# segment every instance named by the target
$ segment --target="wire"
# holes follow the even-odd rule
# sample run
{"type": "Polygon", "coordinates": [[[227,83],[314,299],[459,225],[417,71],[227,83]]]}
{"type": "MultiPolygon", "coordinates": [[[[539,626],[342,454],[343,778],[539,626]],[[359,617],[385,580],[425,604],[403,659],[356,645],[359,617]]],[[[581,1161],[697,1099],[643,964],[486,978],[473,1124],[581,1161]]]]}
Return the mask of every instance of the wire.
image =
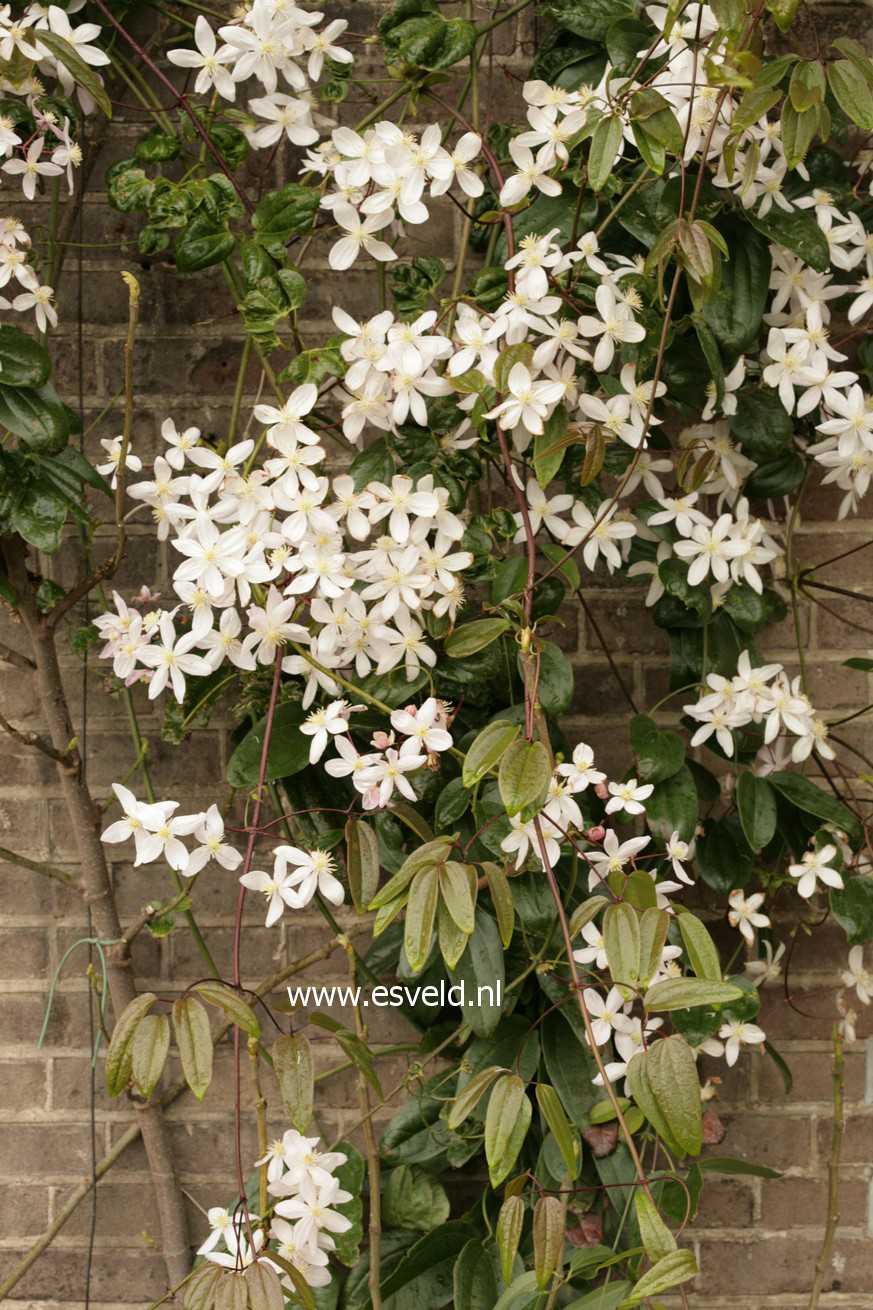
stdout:
{"type": "MultiPolygon", "coordinates": [[[[85,1271],[84,1304],[85,1310],[90,1310],[93,1260],[97,1226],[97,1155],[96,1132],[96,1057],[102,1029],[102,1019],[95,1038],[94,1006],[93,990],[89,980],[88,995],[89,1035],[93,1055],[89,1070],[89,1119],[91,1186],[90,1191],[90,1219],[85,1271]]],[[[85,432],[84,397],[84,277],[83,270],[84,248],[85,170],[87,148],[87,120],[82,116],[82,188],[79,199],[78,216],[79,248],[77,252],[77,334],[78,402],[80,427],[79,442],[80,453],[84,454],[85,432]]],[[[88,692],[87,661],[82,661],[82,684],[81,767],[86,777],[88,741],[88,692]]],[[[93,964],[93,928],[90,904],[87,909],[89,965],[93,964]]],[[[84,618],[87,626],[90,618],[90,599],[87,593],[84,599],[84,618]]],[[[107,975],[104,966],[102,1006],[105,1010],[107,975]]],[[[98,943],[98,950],[103,964],[102,949],[98,943]]]]}

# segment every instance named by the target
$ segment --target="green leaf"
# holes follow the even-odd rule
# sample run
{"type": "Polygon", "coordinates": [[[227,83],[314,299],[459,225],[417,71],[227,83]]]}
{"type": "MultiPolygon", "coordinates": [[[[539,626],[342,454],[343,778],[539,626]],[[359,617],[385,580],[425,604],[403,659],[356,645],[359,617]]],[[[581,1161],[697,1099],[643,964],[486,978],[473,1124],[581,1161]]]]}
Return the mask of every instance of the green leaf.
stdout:
{"type": "Polygon", "coordinates": [[[561,1266],[565,1228],[565,1219],[561,1202],[557,1196],[541,1196],[534,1208],[532,1230],[534,1249],[534,1258],[537,1286],[542,1290],[548,1286],[555,1272],[561,1266]]]}
{"type": "Polygon", "coordinates": [[[6,428],[24,441],[34,453],[44,456],[56,456],[67,444],[70,428],[67,412],[51,383],[47,382],[39,387],[19,387],[0,384],[0,427],[6,428]]]}
{"type": "Polygon", "coordinates": [[[350,817],[346,825],[345,833],[347,856],[347,878],[353,903],[358,914],[363,914],[377,892],[381,865],[378,839],[371,826],[365,821],[350,817]]]}
{"type": "Polygon", "coordinates": [[[657,1207],[651,1198],[638,1188],[634,1196],[634,1204],[643,1244],[648,1258],[655,1264],[676,1250],[676,1241],[659,1214],[657,1207]]]}
{"type": "Polygon", "coordinates": [[[214,1303],[215,1291],[219,1280],[224,1274],[222,1267],[210,1262],[205,1262],[194,1270],[185,1287],[183,1306],[185,1310],[210,1310],[214,1303]]]}
{"type": "MultiPolygon", "coordinates": [[[[302,771],[309,763],[310,739],[298,730],[307,714],[299,703],[286,702],[276,707],[267,758],[266,781],[289,777],[302,771]]],[[[234,751],[228,764],[227,777],[231,786],[244,789],[254,786],[258,781],[267,717],[263,716],[249,731],[234,751]]]]}
{"type": "Polygon", "coordinates": [[[767,0],[766,9],[772,14],[781,32],[788,32],[793,22],[799,5],[799,0],[767,0]]]}
{"type": "Polygon", "coordinates": [[[503,947],[496,924],[484,910],[477,908],[475,916],[475,929],[468,942],[467,948],[455,967],[448,972],[452,985],[463,984],[467,1011],[466,1018],[474,1032],[481,1037],[491,1036],[500,1022],[502,1013],[502,996],[505,979],[505,963],[503,947]]]}
{"type": "Polygon", "coordinates": [[[667,842],[675,830],[682,841],[690,842],[694,836],[698,819],[698,797],[693,777],[688,767],[684,765],[671,776],[656,784],[653,792],[646,802],[646,819],[651,832],[663,842],[667,842]]]}
{"type": "Polygon", "coordinates": [[[462,778],[456,777],[449,781],[437,797],[434,809],[435,824],[440,829],[447,829],[453,826],[469,809],[471,797],[465,786],[462,778]]]}
{"type": "Polygon", "coordinates": [[[519,1196],[510,1196],[502,1203],[496,1226],[496,1237],[499,1251],[504,1282],[509,1285],[512,1281],[513,1267],[522,1231],[524,1216],[524,1203],[519,1196]]]}
{"type": "Polygon", "coordinates": [[[853,849],[859,849],[864,838],[863,827],[859,819],[841,802],[802,776],[786,771],[778,771],[768,775],[768,782],[799,810],[834,824],[845,832],[853,849]]]}
{"type": "Polygon", "coordinates": [[[736,790],[737,807],[744,834],[752,850],[759,851],[769,844],[776,830],[777,811],[775,794],[766,779],[747,771],[740,775],[736,790]]]}
{"type": "Polygon", "coordinates": [[[675,733],[659,730],[651,718],[646,715],[635,715],[630,722],[630,739],[637,766],[637,777],[645,782],[659,783],[677,773],[684,763],[685,751],[683,742],[675,733]]]}
{"type": "Polygon", "coordinates": [[[203,1005],[193,996],[179,998],[173,1005],[173,1029],[186,1081],[198,1101],[202,1100],[211,1081],[213,1065],[213,1045],[208,1015],[203,1005]]]}
{"type": "Polygon", "coordinates": [[[670,1011],[708,1005],[726,1004],[739,999],[741,995],[740,988],[730,983],[710,981],[706,979],[686,978],[669,978],[656,983],[648,989],[643,998],[644,1005],[647,1010],[670,1011]]]}
{"type": "Polygon", "coordinates": [[[847,37],[839,37],[832,42],[833,47],[851,61],[862,74],[869,85],[873,86],[873,64],[860,44],[851,38],[847,37]]]}
{"type": "MultiPolygon", "coordinates": [[[[347,1156],[345,1163],[333,1170],[341,1188],[351,1194],[352,1199],[335,1206],[336,1210],[351,1223],[351,1227],[343,1233],[334,1234],[336,1259],[353,1270],[358,1264],[361,1257],[360,1247],[363,1239],[362,1218],[363,1209],[362,1196],[366,1170],[364,1161],[359,1151],[349,1141],[340,1141],[335,1149],[347,1156]]],[[[303,1289],[307,1291],[304,1279],[303,1289]]]]}
{"type": "Polygon", "coordinates": [[[0,375],[4,385],[11,387],[39,388],[50,379],[52,366],[51,358],[46,349],[18,329],[5,325],[0,327],[0,375]]]}
{"type": "Polygon", "coordinates": [[[704,882],[720,894],[725,895],[746,885],[750,876],[754,857],[736,816],[728,816],[722,820],[716,821],[709,819],[705,821],[703,835],[698,838],[695,859],[704,882]]]}
{"type": "Polygon", "coordinates": [[[564,405],[558,405],[544,422],[543,433],[535,435],[533,459],[535,476],[541,487],[545,489],[556,476],[561,466],[566,448],[562,442],[568,427],[568,416],[564,405]]]}
{"type": "Polygon", "coordinates": [[[526,1095],[524,1082],[515,1075],[505,1075],[492,1089],[485,1120],[485,1151],[491,1185],[494,1189],[508,1177],[520,1150],[530,1123],[532,1112],[530,1100],[526,1095]]]}
{"type": "Polygon", "coordinates": [[[640,981],[643,986],[647,986],[660,966],[670,922],[670,918],[666,910],[650,907],[645,909],[639,917],[640,947],[640,981]]]}
{"type": "Polygon", "coordinates": [[[673,1035],[654,1043],[646,1054],[646,1070],[650,1086],[669,1125],[671,1134],[683,1150],[698,1155],[702,1141],[702,1117],[699,1080],[693,1054],[687,1042],[680,1035],[673,1035]]]}
{"type": "Polygon", "coordinates": [[[624,903],[609,905],[604,915],[602,932],[611,978],[625,1000],[631,1000],[640,978],[640,939],[639,916],[635,909],[624,903]]]}
{"type": "Polygon", "coordinates": [[[475,1073],[456,1096],[452,1107],[447,1116],[448,1127],[453,1131],[459,1127],[476,1107],[497,1076],[508,1071],[498,1065],[490,1065],[475,1073]]]}
{"type": "Polygon", "coordinates": [[[481,865],[487,881],[503,947],[508,948],[512,938],[515,919],[515,910],[513,896],[509,881],[503,869],[496,863],[488,861],[481,865]]]}
{"type": "Polygon", "coordinates": [[[516,739],[509,745],[500,762],[498,777],[498,788],[507,813],[511,818],[529,806],[534,806],[542,802],[547,792],[551,776],[549,753],[542,742],[516,739]]]}
{"type": "Polygon", "coordinates": [[[560,1152],[571,1178],[575,1179],[579,1173],[580,1154],[575,1134],[568,1120],[556,1090],[548,1084],[538,1083],[536,1089],[537,1101],[560,1152]]]}
{"type": "Polygon", "coordinates": [[[40,29],[39,40],[68,71],[76,83],[88,93],[108,118],[112,118],[112,106],[108,95],[97,73],[79,54],[74,45],[62,37],[47,29],[40,29]]]}
{"type": "Polygon", "coordinates": [[[413,877],[407,903],[404,936],[404,946],[412,973],[419,973],[425,964],[429,953],[436,914],[439,885],[439,875],[436,866],[419,870],[413,877]]]}
{"type": "Polygon", "coordinates": [[[475,45],[477,28],[468,20],[461,18],[444,19],[435,0],[398,0],[390,12],[381,19],[379,26],[386,62],[389,66],[396,66],[400,75],[409,76],[417,69],[432,71],[449,67],[468,56],[475,45]]]}
{"type": "Polygon", "coordinates": [[[508,383],[509,375],[515,365],[522,362],[529,369],[532,358],[532,348],[527,342],[521,342],[506,347],[500,351],[493,367],[494,384],[498,392],[502,394],[508,389],[508,383]]]}
{"type": "Polygon", "coordinates": [[[446,653],[450,658],[457,659],[469,657],[488,646],[502,635],[509,627],[509,623],[506,619],[494,617],[475,620],[455,629],[446,639],[444,645],[446,653]]]}
{"type": "MultiPolygon", "coordinates": [[[[648,1064],[649,1052],[640,1052],[632,1058],[627,1067],[627,1087],[639,1109],[670,1151],[682,1157],[686,1152],[674,1136],[672,1127],[651,1085],[648,1074],[648,1064]]],[[[696,1092],[698,1105],[700,1100],[698,1083],[696,1092]]]]}
{"type": "Polygon", "coordinates": [[[718,983],[722,981],[722,973],[718,951],[708,931],[702,922],[690,912],[686,911],[677,916],[678,925],[688,957],[695,974],[698,978],[718,983]]]}
{"type": "Polygon", "coordinates": [[[30,479],[23,499],[9,515],[8,526],[33,546],[47,554],[54,554],[60,549],[62,529],[67,516],[68,504],[63,495],[44,478],[30,479]]]}
{"type": "Polygon", "coordinates": [[[252,1310],[285,1310],[285,1298],[278,1274],[265,1260],[261,1259],[249,1265],[243,1272],[247,1290],[248,1302],[252,1310]]]}
{"type": "Polygon", "coordinates": [[[450,1222],[425,1235],[408,1250],[395,1268],[382,1283],[383,1303],[393,1310],[419,1310],[423,1306],[429,1310],[441,1310],[452,1301],[454,1264],[470,1237],[469,1228],[463,1224],[450,1222]]]}
{"type": "Polygon", "coordinates": [[[453,1282],[454,1286],[453,1299],[454,1310],[492,1310],[504,1288],[500,1267],[500,1257],[493,1243],[474,1240],[467,1242],[454,1266],[453,1282]]]}
{"type": "Polygon", "coordinates": [[[698,1269],[695,1257],[692,1251],[685,1249],[675,1251],[660,1260],[640,1278],[632,1288],[629,1296],[621,1305],[630,1308],[638,1305],[640,1301],[665,1291],[696,1277],[698,1269]]]}
{"type": "Polygon", "coordinates": [[[99,491],[110,499],[114,500],[114,493],[105,479],[74,446],[68,445],[50,458],[41,460],[41,469],[49,478],[87,485],[99,491]]]}
{"type": "Polygon", "coordinates": [[[771,1179],[779,1178],[783,1176],[781,1172],[753,1162],[731,1157],[725,1157],[708,1156],[698,1161],[698,1166],[702,1171],[741,1176],[753,1176],[771,1179]]]}
{"type": "Polygon", "coordinates": [[[181,273],[190,274],[221,263],[232,254],[235,244],[235,237],[226,227],[218,223],[205,213],[198,213],[190,221],[176,239],[173,252],[176,266],[181,273]]]}
{"type": "Polygon", "coordinates": [[[130,1079],[132,1070],[132,1044],[136,1029],[139,1023],[157,1000],[155,993],[147,992],[135,998],[124,1010],[115,1024],[106,1058],[105,1071],[107,1089],[111,1096],[117,1096],[124,1088],[130,1079]]]}
{"type": "MultiPolygon", "coordinates": [[[[438,877],[440,893],[452,920],[463,933],[470,935],[474,929],[474,904],[471,892],[469,867],[456,861],[447,861],[439,870],[438,877]]],[[[475,874],[472,881],[475,887],[475,874]]]]}
{"type": "Polygon", "coordinates": [[[319,196],[316,190],[298,183],[290,183],[276,191],[266,193],[259,202],[252,218],[252,224],[257,241],[278,258],[283,258],[285,245],[291,237],[307,235],[313,228],[319,205],[319,196]]]}
{"type": "Polygon", "coordinates": [[[371,481],[389,483],[395,472],[395,463],[386,439],[378,438],[352,460],[348,470],[353,479],[356,492],[360,491],[371,481]]]}
{"type": "Polygon", "coordinates": [[[792,417],[786,413],[776,394],[766,389],[761,391],[745,393],[739,397],[736,413],[728,419],[733,434],[741,443],[745,452],[759,462],[769,459],[785,451],[793,438],[794,424],[792,417]]]}
{"type": "Polygon", "coordinates": [[[624,16],[632,13],[635,7],[629,0],[547,0],[537,6],[538,12],[567,31],[591,41],[601,41],[613,23],[624,16]]]}
{"type": "Polygon", "coordinates": [[[367,908],[371,910],[378,909],[392,901],[404,891],[418,871],[427,867],[433,867],[446,859],[451,849],[451,839],[438,838],[421,846],[404,860],[397,872],[380,890],[369,903],[367,908]]]}
{"type": "Polygon", "coordinates": [[[766,307],[771,266],[769,245],[747,224],[725,222],[722,226],[730,247],[731,258],[722,265],[721,283],[716,294],[701,307],[699,313],[707,323],[726,358],[731,359],[751,349],[758,337],[766,307]]]}
{"type": "Polygon", "coordinates": [[[449,1219],[450,1205],[446,1191],[437,1180],[418,1165],[399,1165],[390,1172],[382,1194],[382,1220],[389,1228],[403,1228],[428,1232],[444,1224],[449,1219]]]}
{"type": "Polygon", "coordinates": [[[553,719],[558,719],[570,709],[574,691],[574,678],[573,669],[568,658],[558,646],[548,641],[541,641],[539,649],[539,676],[537,686],[537,696],[542,707],[553,719]]]}
{"type": "Polygon", "coordinates": [[[830,905],[834,916],[846,932],[849,945],[861,944],[873,937],[873,880],[863,875],[848,878],[843,889],[833,888],[829,891],[830,905]]]}
{"type": "Polygon", "coordinates": [[[780,125],[786,161],[790,169],[795,169],[805,157],[812,143],[819,125],[819,109],[812,107],[798,112],[789,99],[783,105],[780,125]]]}
{"type": "Polygon", "coordinates": [[[830,266],[830,255],[827,241],[818,224],[807,212],[795,209],[789,213],[775,207],[763,218],[748,209],[745,218],[772,243],[786,248],[798,255],[817,272],[826,272],[830,266]]]}
{"type": "Polygon", "coordinates": [[[290,1035],[281,1034],[275,1040],[272,1051],[274,1069],[285,1108],[294,1127],[304,1134],[312,1117],[314,1096],[314,1065],[311,1046],[305,1034],[297,1033],[290,1035]]]}
{"type": "Polygon", "coordinates": [[[588,182],[593,191],[598,192],[602,190],[613,169],[623,137],[623,124],[620,116],[606,115],[598,123],[592,137],[588,163],[588,182]]]}
{"type": "Polygon", "coordinates": [[[217,980],[205,980],[196,984],[192,989],[210,1004],[222,1010],[234,1024],[249,1036],[255,1038],[259,1037],[260,1031],[258,1021],[249,1005],[229,986],[217,980]]]}
{"type": "Polygon", "coordinates": [[[508,720],[498,719],[485,726],[471,744],[466,753],[462,768],[462,779],[465,787],[472,788],[499,762],[504,753],[520,732],[520,725],[510,723],[508,720]]]}
{"type": "Polygon", "coordinates": [[[827,69],[828,84],[838,104],[845,114],[865,132],[873,131],[873,94],[868,80],[853,61],[839,60],[828,64],[827,69]]]}
{"type": "Polygon", "coordinates": [[[149,1097],[160,1079],[169,1050],[170,1038],[169,1020],[166,1014],[146,1014],[136,1026],[131,1043],[131,1069],[134,1080],[145,1098],[149,1097]]]}

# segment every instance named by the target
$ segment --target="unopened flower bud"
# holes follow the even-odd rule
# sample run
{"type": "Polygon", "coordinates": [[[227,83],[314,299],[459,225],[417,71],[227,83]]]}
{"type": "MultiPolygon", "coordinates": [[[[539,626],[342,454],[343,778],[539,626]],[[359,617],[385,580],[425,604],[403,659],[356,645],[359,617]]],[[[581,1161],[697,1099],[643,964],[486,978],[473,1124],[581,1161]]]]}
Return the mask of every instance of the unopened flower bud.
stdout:
{"type": "Polygon", "coordinates": [[[607,832],[603,825],[595,825],[590,828],[587,833],[587,838],[590,842],[599,843],[603,841],[607,832]]]}

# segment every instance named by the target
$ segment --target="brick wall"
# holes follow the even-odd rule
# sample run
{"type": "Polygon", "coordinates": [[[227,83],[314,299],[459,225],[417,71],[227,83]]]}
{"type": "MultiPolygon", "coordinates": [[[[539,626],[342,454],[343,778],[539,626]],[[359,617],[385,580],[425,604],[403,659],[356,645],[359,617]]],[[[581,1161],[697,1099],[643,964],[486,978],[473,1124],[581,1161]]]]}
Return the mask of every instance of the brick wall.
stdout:
{"type": "MultiPolygon", "coordinates": [[[[718,1109],[728,1134],[717,1152],[748,1156],[786,1172],[778,1183],[736,1178],[709,1182],[691,1241],[698,1247],[703,1272],[691,1302],[702,1308],[804,1306],[820,1244],[825,1204],[824,1166],[830,1143],[830,1043],[835,975],[846,957],[842,933],[827,928],[796,945],[791,991],[805,994],[799,1015],[773,987],[764,997],[764,1026],[794,1071],[794,1091],[787,1097],[771,1062],[749,1055],[724,1079],[718,1109]]],[[[43,1049],[36,1048],[50,979],[66,948],[88,931],[80,898],[54,882],[0,862],[0,1173],[7,1183],[7,1202],[0,1210],[0,1268],[11,1265],[55,1215],[69,1192],[90,1171],[90,1035],[84,946],[66,964],[43,1049]]],[[[109,209],[101,185],[107,165],[126,156],[143,127],[122,112],[113,123],[91,175],[84,208],[82,382],[87,423],[96,418],[120,388],[127,297],[117,269],[129,266],[143,285],[142,316],[137,349],[135,450],[149,460],[164,416],[220,436],[227,428],[241,340],[228,295],[215,272],[182,279],[167,263],[141,261],[132,242],[140,222],[109,209]]],[[[164,1292],[162,1263],[150,1245],[158,1226],[142,1147],[128,1149],[98,1188],[91,1296],[93,1305],[148,1304],[164,1292]]],[[[873,1256],[868,1207],[873,1157],[873,1069],[868,1071],[868,1023],[847,1055],[847,1126],[841,1175],[841,1226],[823,1305],[857,1310],[873,1306],[873,1256]]],[[[74,854],[53,766],[0,735],[0,843],[75,873],[74,854]]],[[[195,1237],[206,1232],[201,1207],[224,1202],[233,1194],[229,1049],[217,1050],[215,1081],[202,1105],[184,1096],[170,1112],[195,1237]]],[[[824,714],[848,713],[872,700],[868,678],[840,667],[846,656],[866,651],[870,622],[865,605],[841,597],[834,613],[805,608],[802,618],[813,700],[824,714]]],[[[578,672],[571,730],[593,743],[604,768],[624,768],[626,708],[585,616],[573,611],[561,640],[578,672]]],[[[653,704],[666,691],[665,642],[634,594],[599,572],[585,584],[624,677],[641,707],[653,704]]],[[[136,695],[158,793],[179,798],[184,810],[204,807],[221,792],[228,745],[225,727],[215,724],[178,748],[164,746],[146,698],[136,695]]],[[[82,1302],[91,1211],[87,1201],[13,1294],[29,1306],[73,1306],[82,1302]]],[[[105,695],[97,675],[87,681],[87,766],[99,796],[131,765],[132,753],[121,704],[105,695]]],[[[243,980],[252,985],[325,939],[322,919],[299,914],[266,932],[253,906],[244,932],[243,980]]],[[[333,332],[329,311],[335,298],[352,312],[372,310],[368,273],[328,274],[323,247],[308,256],[309,296],[302,318],[307,344],[333,332]]],[[[139,985],[167,993],[204,973],[196,948],[183,925],[160,942],[143,933],[135,940],[134,961],[139,985]]],[[[835,525],[838,498],[824,490],[810,493],[800,539],[800,556],[812,564],[868,539],[870,519],[835,525]]],[[[525,72],[537,35],[526,14],[499,30],[483,102],[498,119],[515,93],[506,71],[525,72]]],[[[236,884],[230,876],[206,873],[197,886],[197,915],[221,969],[229,969],[236,884]]],[[[76,256],[71,254],[58,290],[62,326],[53,343],[60,388],[71,404],[78,398],[76,256]]],[[[123,593],[166,584],[170,552],[134,521],[129,552],[116,583],[123,593]]],[[[132,921],[149,899],[170,895],[154,869],[132,870],[122,848],[112,847],[121,921],[132,921]]],[[[0,709],[23,728],[39,727],[39,704],[29,673],[0,660],[0,709]]],[[[346,1073],[321,1085],[319,1118],[327,1138],[336,1137],[358,1117],[355,1085],[346,1073]]],[[[461,215],[447,202],[411,243],[450,262],[461,215]]],[[[96,1156],[102,1156],[123,1133],[130,1114],[106,1096],[100,1068],[96,1075],[96,1156]]],[[[842,561],[829,576],[851,591],[869,582],[869,558],[864,552],[842,561]]],[[[830,24],[858,35],[862,10],[819,6],[830,24]]],[[[770,633],[769,652],[794,667],[793,634],[787,625],[770,633]]],[[[374,31],[380,6],[356,2],[351,27],[365,34],[374,31]]],[[[373,1039],[403,1040],[402,1024],[374,1011],[373,1039]]],[[[118,409],[111,407],[88,439],[88,449],[120,429],[118,409]]],[[[68,656],[69,689],[77,722],[82,723],[82,675],[68,656]]],[[[873,754],[863,721],[840,734],[856,749],[873,754]]],[[[51,566],[62,583],[76,576],[74,550],[51,566]]],[[[312,976],[344,980],[344,961],[337,954],[312,976]]],[[[393,1086],[406,1066],[400,1055],[384,1063],[384,1084],[393,1086]]],[[[272,186],[294,176],[294,159],[279,154],[272,186]]],[[[340,115],[353,123],[367,108],[354,91],[340,115]]],[[[4,615],[0,639],[19,649],[23,638],[4,615]]],[[[267,1073],[266,1090],[277,1132],[285,1126],[267,1073]]],[[[252,403],[260,380],[253,365],[244,399],[252,403]]],[[[848,772],[869,766],[847,753],[848,772]]],[[[330,1050],[318,1049],[321,1068],[332,1063],[330,1050]]],[[[255,1158],[249,1125],[243,1151],[255,1158]]]]}

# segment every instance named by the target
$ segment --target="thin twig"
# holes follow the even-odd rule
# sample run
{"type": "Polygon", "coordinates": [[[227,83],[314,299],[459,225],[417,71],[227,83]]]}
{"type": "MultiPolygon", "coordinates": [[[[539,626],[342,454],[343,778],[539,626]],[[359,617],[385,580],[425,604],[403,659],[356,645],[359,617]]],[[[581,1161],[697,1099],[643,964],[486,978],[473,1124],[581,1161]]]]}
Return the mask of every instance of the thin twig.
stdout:
{"type": "Polygon", "coordinates": [[[828,1202],[827,1215],[821,1251],[816,1267],[814,1282],[808,1305],[808,1310],[817,1310],[826,1274],[830,1263],[835,1236],[840,1217],[838,1206],[839,1172],[843,1133],[844,1129],[843,1102],[845,1083],[843,1041],[839,1028],[836,1024],[833,1033],[834,1058],[832,1071],[834,1112],[831,1150],[827,1168],[828,1184],[828,1202]]]}

